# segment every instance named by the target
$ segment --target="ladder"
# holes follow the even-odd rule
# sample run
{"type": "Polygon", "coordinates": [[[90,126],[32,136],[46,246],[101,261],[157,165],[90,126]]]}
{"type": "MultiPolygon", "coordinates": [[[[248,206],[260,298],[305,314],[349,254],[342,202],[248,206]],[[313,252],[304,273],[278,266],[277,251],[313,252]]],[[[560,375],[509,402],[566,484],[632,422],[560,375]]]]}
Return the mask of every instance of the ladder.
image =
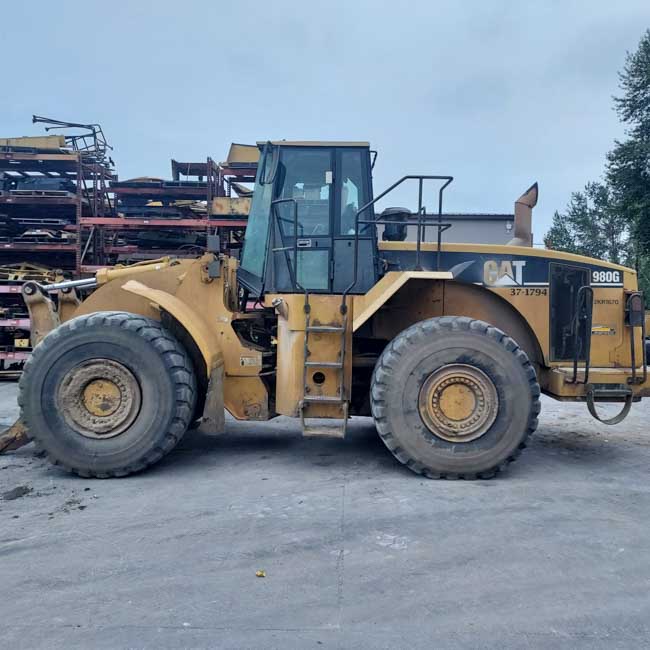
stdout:
{"type": "Polygon", "coordinates": [[[303,435],[312,437],[323,436],[342,438],[346,436],[349,406],[349,399],[345,384],[345,366],[348,319],[348,309],[344,297],[339,309],[341,322],[324,325],[318,324],[312,324],[311,306],[309,302],[309,294],[306,294],[304,307],[305,321],[303,384],[303,398],[299,405],[300,416],[303,435]],[[316,370],[320,369],[334,370],[337,381],[337,391],[333,394],[313,394],[307,377],[310,370],[316,370]],[[326,405],[339,406],[342,424],[317,425],[309,424],[305,421],[309,418],[308,412],[310,405],[326,405]],[[314,334],[338,338],[338,359],[322,359],[316,358],[310,346],[310,337],[314,334]]]}

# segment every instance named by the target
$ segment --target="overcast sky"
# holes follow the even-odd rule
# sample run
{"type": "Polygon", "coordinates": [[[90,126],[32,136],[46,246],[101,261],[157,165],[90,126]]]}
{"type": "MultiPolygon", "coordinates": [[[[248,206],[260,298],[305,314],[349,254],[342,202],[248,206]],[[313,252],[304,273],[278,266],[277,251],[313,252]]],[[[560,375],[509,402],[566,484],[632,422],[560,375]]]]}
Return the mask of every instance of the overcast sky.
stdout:
{"type": "Polygon", "coordinates": [[[606,151],[622,132],[611,106],[626,50],[634,50],[644,30],[650,26],[650,0],[528,1],[378,1],[332,0],[328,2],[169,0],[118,2],[30,0],[26,2],[3,2],[0,9],[0,43],[4,55],[0,99],[0,137],[42,133],[42,125],[31,125],[32,113],[75,121],[101,123],[114,148],[120,178],[142,175],[170,176],[169,160],[224,159],[229,143],[273,139],[369,140],[380,153],[375,172],[375,193],[405,173],[451,174],[455,177],[445,207],[449,211],[511,212],[514,199],[536,179],[540,184],[540,201],[534,217],[537,237],[548,227],[554,210],[563,208],[573,191],[601,175],[606,151]]]}

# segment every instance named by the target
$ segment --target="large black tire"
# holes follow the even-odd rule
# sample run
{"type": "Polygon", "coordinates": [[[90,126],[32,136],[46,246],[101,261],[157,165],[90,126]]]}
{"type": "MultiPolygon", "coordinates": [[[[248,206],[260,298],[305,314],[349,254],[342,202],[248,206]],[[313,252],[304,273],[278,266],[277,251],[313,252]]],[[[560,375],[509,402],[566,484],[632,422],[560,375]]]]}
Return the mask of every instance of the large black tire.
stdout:
{"type": "MultiPolygon", "coordinates": [[[[77,317],[65,323],[47,335],[34,351],[26,365],[20,381],[19,403],[29,437],[46,453],[52,462],[83,477],[109,478],[125,476],[154,464],[175,447],[184,434],[191,419],[196,399],[196,381],[191,361],[183,347],[156,321],[132,313],[105,311],[77,317]],[[102,364],[116,368],[126,373],[130,383],[116,382],[123,392],[117,403],[128,403],[128,412],[121,413],[120,426],[108,435],[84,429],[87,421],[92,423],[94,415],[79,411],[70,398],[70,377],[75,377],[81,391],[85,390],[79,369],[89,368],[102,373],[102,364]],[[134,398],[128,395],[124,386],[133,388],[134,398]],[[71,408],[77,409],[71,417],[71,408]]],[[[94,422],[102,422],[102,418],[95,417],[94,422]]]]}
{"type": "Polygon", "coordinates": [[[527,356],[514,340],[498,329],[484,322],[464,317],[445,316],[420,322],[403,331],[385,348],[376,365],[371,384],[371,406],[377,429],[383,441],[396,458],[415,472],[431,478],[463,479],[492,478],[519,455],[526,445],[527,438],[536,428],[540,405],[540,390],[534,369],[527,356]],[[485,420],[484,431],[475,439],[465,440],[443,439],[426,422],[422,411],[421,392],[436,373],[446,372],[445,368],[466,368],[480,377],[488,377],[496,396],[495,405],[485,420]]]}

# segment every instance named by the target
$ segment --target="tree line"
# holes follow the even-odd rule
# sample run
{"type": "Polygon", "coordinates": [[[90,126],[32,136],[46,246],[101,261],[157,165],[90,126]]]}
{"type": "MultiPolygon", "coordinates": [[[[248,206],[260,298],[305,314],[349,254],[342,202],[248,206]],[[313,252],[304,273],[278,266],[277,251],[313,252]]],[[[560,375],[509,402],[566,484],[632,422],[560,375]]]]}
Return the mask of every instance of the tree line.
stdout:
{"type": "Polygon", "coordinates": [[[643,35],[636,51],[627,53],[624,68],[619,74],[620,96],[614,97],[614,108],[625,129],[625,140],[615,140],[613,147],[606,157],[604,172],[601,180],[587,183],[583,190],[574,192],[565,210],[554,214],[552,225],[543,241],[547,248],[577,253],[633,267],[638,271],[640,288],[645,291],[646,303],[650,305],[650,28],[643,35]]]}

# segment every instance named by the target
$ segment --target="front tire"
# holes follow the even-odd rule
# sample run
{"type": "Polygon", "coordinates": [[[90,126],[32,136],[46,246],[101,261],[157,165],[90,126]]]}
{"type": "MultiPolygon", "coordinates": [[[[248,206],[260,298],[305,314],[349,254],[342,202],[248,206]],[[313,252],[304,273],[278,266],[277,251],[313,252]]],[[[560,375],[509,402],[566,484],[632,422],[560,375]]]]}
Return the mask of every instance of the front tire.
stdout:
{"type": "Polygon", "coordinates": [[[155,463],[176,446],[188,427],[196,402],[196,382],[191,360],[179,342],[156,321],[126,312],[99,312],[72,319],[48,334],[36,348],[26,365],[20,381],[19,403],[29,436],[48,456],[52,462],[81,476],[103,478],[123,476],[139,471],[155,463]]]}
{"type": "Polygon", "coordinates": [[[464,317],[445,316],[420,322],[400,333],[385,349],[376,365],[371,384],[371,408],[378,432],[390,451],[413,471],[431,478],[491,478],[517,457],[526,445],[527,438],[537,427],[540,390],[533,367],[524,351],[502,331],[484,322],[464,317]]]}

